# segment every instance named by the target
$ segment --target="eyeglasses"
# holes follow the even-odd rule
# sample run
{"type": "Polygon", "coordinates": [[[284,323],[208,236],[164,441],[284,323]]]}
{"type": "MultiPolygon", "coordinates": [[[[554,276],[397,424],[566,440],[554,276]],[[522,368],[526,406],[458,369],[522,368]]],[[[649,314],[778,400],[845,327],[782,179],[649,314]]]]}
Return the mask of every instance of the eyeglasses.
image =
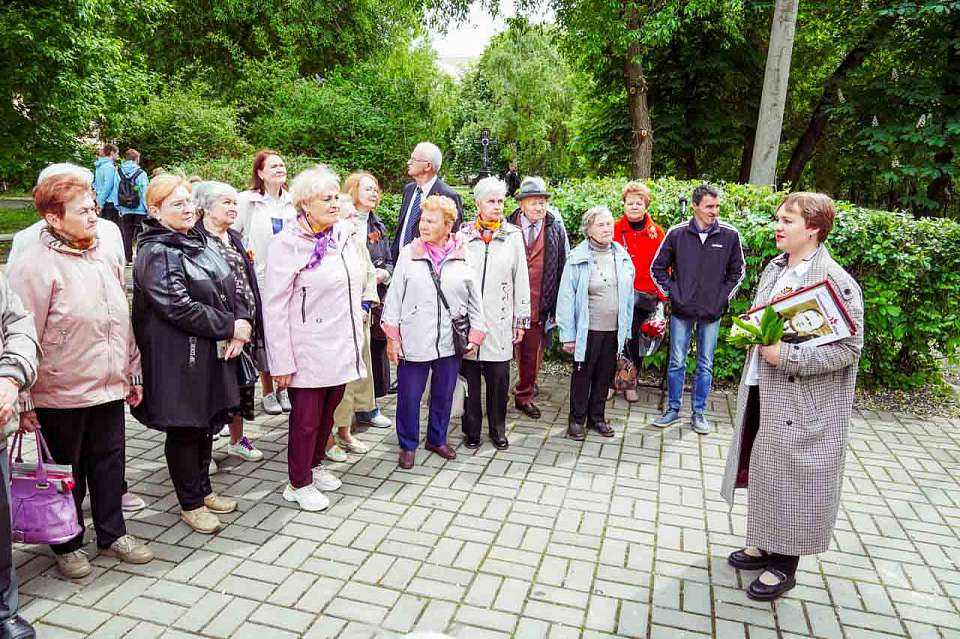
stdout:
{"type": "Polygon", "coordinates": [[[428,163],[431,161],[429,160],[412,157],[410,157],[408,161],[409,162],[423,162],[428,163]]]}

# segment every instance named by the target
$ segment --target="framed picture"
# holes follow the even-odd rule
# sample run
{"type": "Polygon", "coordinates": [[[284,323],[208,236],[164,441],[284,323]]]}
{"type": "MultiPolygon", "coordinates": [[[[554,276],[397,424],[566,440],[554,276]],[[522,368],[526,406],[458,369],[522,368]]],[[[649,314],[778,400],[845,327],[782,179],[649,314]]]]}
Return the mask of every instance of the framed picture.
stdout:
{"type": "MultiPolygon", "coordinates": [[[[772,302],[773,309],[784,318],[784,334],[781,340],[786,343],[802,343],[812,346],[828,344],[850,336],[857,332],[857,327],[841,302],[839,297],[829,280],[824,280],[820,282],[793,292],[772,302]]],[[[742,318],[759,326],[761,317],[767,305],[763,305],[751,309],[742,318]]]]}

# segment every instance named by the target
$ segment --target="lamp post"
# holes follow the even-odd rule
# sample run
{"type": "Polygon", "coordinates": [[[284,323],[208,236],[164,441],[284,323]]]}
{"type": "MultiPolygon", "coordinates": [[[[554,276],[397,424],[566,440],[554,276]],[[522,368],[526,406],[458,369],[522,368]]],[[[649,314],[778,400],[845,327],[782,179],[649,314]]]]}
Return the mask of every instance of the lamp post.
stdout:
{"type": "Polygon", "coordinates": [[[487,127],[481,130],[480,136],[476,142],[482,146],[482,168],[480,172],[480,179],[491,175],[489,167],[489,147],[498,143],[498,141],[490,137],[490,131],[487,127]]]}

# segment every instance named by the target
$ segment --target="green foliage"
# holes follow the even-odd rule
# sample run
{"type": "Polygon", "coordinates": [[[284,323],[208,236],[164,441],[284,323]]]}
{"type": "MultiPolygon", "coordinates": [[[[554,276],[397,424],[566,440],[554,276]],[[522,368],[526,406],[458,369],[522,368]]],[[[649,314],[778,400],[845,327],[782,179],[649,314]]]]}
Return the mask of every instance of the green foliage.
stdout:
{"type": "Polygon", "coordinates": [[[432,53],[424,47],[394,50],[383,59],[363,63],[332,72],[323,80],[303,79],[277,87],[249,126],[248,138],[258,145],[272,147],[287,153],[337,158],[340,165],[348,168],[370,170],[389,186],[405,181],[407,157],[418,141],[431,140],[443,146],[451,95],[451,80],[439,72],[432,53]]]}
{"type": "MultiPolygon", "coordinates": [[[[826,245],[834,257],[856,279],[863,289],[865,309],[865,343],[859,368],[869,383],[892,388],[915,388],[939,380],[939,353],[954,353],[960,345],[960,223],[941,219],[914,220],[909,214],[871,210],[837,201],[837,220],[826,245]]],[[[741,314],[750,309],[756,284],[764,267],[777,254],[772,231],[773,214],[785,193],[748,185],[722,184],[721,216],[740,230],[748,269],[740,290],[731,305],[730,313],[741,314]]],[[[561,211],[573,244],[582,240],[579,230],[580,217],[591,205],[607,205],[618,217],[622,212],[619,195],[624,181],[606,178],[569,181],[555,187],[551,204],[561,211]]],[[[650,213],[664,229],[682,220],[678,197],[688,196],[697,183],[664,178],[648,182],[654,196],[650,213]]],[[[714,363],[714,376],[731,382],[739,378],[744,359],[743,351],[728,343],[729,320],[724,319],[714,363]]],[[[658,359],[648,358],[648,364],[657,366],[664,356],[661,352],[658,359]]]]}
{"type": "Polygon", "coordinates": [[[569,151],[570,134],[568,124],[577,101],[578,89],[586,81],[571,70],[555,43],[557,37],[554,29],[530,24],[521,18],[511,19],[507,30],[493,38],[474,67],[463,77],[453,120],[452,164],[455,172],[465,180],[479,173],[482,166],[481,148],[477,143],[481,129],[488,128],[499,144],[491,149],[491,169],[496,173],[503,173],[511,160],[516,160],[522,172],[559,178],[572,175],[577,168],[575,156],[569,151]]]}
{"type": "MultiPolygon", "coordinates": [[[[127,28],[130,17],[142,10],[156,14],[162,8],[162,0],[146,0],[134,6],[114,0],[74,0],[67,2],[48,0],[14,0],[0,5],[0,95],[4,96],[0,103],[0,179],[23,186],[30,185],[41,168],[51,162],[71,160],[86,164],[90,162],[89,150],[81,141],[93,132],[91,125],[101,121],[136,100],[150,76],[140,68],[138,58],[125,52],[122,40],[114,34],[113,29],[127,28]]],[[[141,20],[137,26],[148,24],[149,20],[141,20]]]]}
{"type": "MultiPolygon", "coordinates": [[[[168,170],[188,177],[196,175],[206,180],[214,180],[228,183],[241,191],[250,187],[252,178],[253,152],[246,157],[236,158],[229,157],[210,159],[193,159],[163,167],[168,170]]],[[[283,156],[290,180],[300,172],[319,164],[325,164],[340,175],[341,180],[347,175],[335,165],[330,162],[321,159],[301,156],[283,156]]]]}
{"type": "Polygon", "coordinates": [[[117,117],[109,132],[113,133],[122,148],[133,147],[141,153],[144,165],[149,168],[176,163],[199,157],[208,157],[249,155],[253,149],[241,139],[237,129],[237,109],[212,97],[209,88],[198,81],[188,86],[175,84],[149,99],[139,106],[117,117]]]}

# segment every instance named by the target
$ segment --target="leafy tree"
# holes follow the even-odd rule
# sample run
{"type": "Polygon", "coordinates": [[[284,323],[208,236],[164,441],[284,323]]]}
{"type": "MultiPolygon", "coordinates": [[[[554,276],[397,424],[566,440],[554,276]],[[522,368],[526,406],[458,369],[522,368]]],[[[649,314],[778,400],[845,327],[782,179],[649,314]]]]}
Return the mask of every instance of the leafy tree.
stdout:
{"type": "Polygon", "coordinates": [[[50,162],[70,159],[83,162],[90,160],[83,141],[96,132],[96,125],[133,103],[148,85],[150,76],[144,72],[140,59],[127,53],[116,31],[150,28],[150,20],[134,20],[141,9],[158,15],[164,7],[162,0],[143,0],[135,10],[126,3],[115,0],[74,0],[70,2],[47,0],[13,0],[0,6],[0,169],[4,179],[29,185],[40,168],[50,162]]]}
{"type": "Polygon", "coordinates": [[[570,136],[568,124],[576,103],[578,86],[583,84],[583,79],[570,69],[555,43],[555,31],[551,28],[532,25],[522,18],[511,20],[507,30],[493,38],[474,67],[463,78],[454,116],[454,166],[463,176],[475,174],[481,166],[479,145],[475,144],[481,129],[489,128],[498,143],[493,155],[493,168],[500,168],[515,159],[524,173],[563,177],[573,174],[577,163],[569,148],[570,136]]]}

